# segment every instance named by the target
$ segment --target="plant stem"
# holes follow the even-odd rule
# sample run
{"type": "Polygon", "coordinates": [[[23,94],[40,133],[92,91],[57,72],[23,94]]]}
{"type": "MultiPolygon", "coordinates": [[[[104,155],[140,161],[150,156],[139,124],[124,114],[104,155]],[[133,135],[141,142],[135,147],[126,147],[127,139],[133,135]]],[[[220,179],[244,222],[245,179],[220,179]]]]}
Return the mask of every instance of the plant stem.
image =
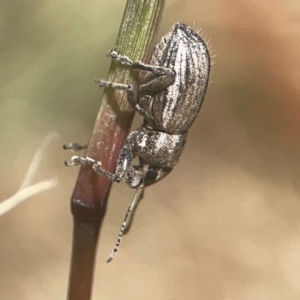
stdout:
{"type": "MultiPolygon", "coordinates": [[[[90,166],[82,166],[71,198],[71,207],[74,221],[72,254],[68,295],[68,300],[90,300],[97,243],[102,221],[105,214],[107,201],[112,183],[103,177],[96,174],[90,166]]],[[[102,162],[103,169],[109,172],[114,173],[118,156],[128,134],[134,115],[133,109],[129,107],[125,91],[120,91],[105,89],[100,109],[95,124],[86,154],[86,156],[102,162]]],[[[117,39],[115,49],[123,55],[127,56],[134,60],[145,61],[149,56],[149,51],[152,45],[152,41],[158,29],[164,5],[165,0],[127,0],[126,6],[117,39]]],[[[130,71],[128,67],[112,62],[109,72],[108,81],[130,84],[136,84],[138,74],[130,71]]]]}

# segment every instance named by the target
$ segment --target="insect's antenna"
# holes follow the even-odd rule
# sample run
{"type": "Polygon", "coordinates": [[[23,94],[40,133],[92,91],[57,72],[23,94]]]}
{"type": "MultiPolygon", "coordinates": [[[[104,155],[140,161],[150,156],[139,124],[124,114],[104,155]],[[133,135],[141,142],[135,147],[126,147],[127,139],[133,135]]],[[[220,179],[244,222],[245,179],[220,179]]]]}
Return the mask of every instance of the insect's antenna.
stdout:
{"type": "Polygon", "coordinates": [[[144,188],[141,184],[138,189],[137,187],[132,204],[135,200],[136,201],[133,206],[131,212],[128,217],[123,231],[123,235],[128,233],[131,227],[132,222],[139,203],[140,201],[143,197],[144,188]]]}
{"type": "Polygon", "coordinates": [[[135,209],[140,199],[142,198],[144,189],[144,185],[143,184],[137,188],[136,189],[134,197],[132,202],[127,211],[123,222],[120,230],[116,244],[113,250],[109,256],[107,260],[107,263],[111,262],[116,255],[124,232],[130,223],[131,218],[130,218],[132,213],[135,209]]]}

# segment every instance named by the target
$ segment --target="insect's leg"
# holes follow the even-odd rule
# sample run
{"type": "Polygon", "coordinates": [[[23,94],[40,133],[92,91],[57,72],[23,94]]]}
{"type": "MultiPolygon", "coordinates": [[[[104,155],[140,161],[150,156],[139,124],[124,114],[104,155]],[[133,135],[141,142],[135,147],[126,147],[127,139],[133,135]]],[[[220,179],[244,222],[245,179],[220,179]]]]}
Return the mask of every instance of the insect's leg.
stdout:
{"type": "Polygon", "coordinates": [[[128,65],[132,67],[134,69],[138,69],[151,72],[152,73],[157,76],[167,75],[171,76],[175,76],[175,72],[172,69],[164,67],[146,64],[142,62],[138,61],[132,61],[129,57],[121,55],[116,51],[112,49],[107,55],[107,56],[112,58],[114,60],[118,61],[122,64],[128,65]]]}
{"type": "Polygon", "coordinates": [[[173,84],[175,80],[175,73],[167,74],[158,76],[152,75],[146,78],[146,81],[141,84],[138,89],[139,100],[136,105],[135,110],[137,111],[148,121],[154,120],[154,116],[151,114],[153,113],[152,108],[154,97],[156,95],[158,95],[166,90],[169,86],[173,84]]]}
{"type": "Polygon", "coordinates": [[[117,162],[116,173],[121,174],[121,178],[125,177],[126,183],[128,183],[127,181],[128,173],[132,173],[133,168],[132,163],[134,155],[135,148],[136,138],[139,134],[139,131],[134,131],[132,132],[131,132],[126,141],[119,155],[117,162]]]}
{"type": "MultiPolygon", "coordinates": [[[[118,61],[122,64],[129,65],[134,69],[144,70],[150,72],[154,75],[152,78],[148,78],[147,83],[141,84],[138,91],[139,95],[154,95],[159,93],[164,90],[169,86],[174,83],[176,72],[172,69],[164,67],[146,64],[142,62],[137,61],[133,61],[126,56],[119,55],[116,51],[112,50],[106,55],[110,57],[114,60],[118,61]]],[[[139,111],[140,107],[134,107],[140,114],[144,115],[146,112],[139,111]]]]}
{"type": "Polygon", "coordinates": [[[97,79],[93,81],[99,85],[99,87],[106,87],[114,89],[123,90],[128,91],[126,92],[133,90],[133,89],[132,85],[129,85],[120,83],[116,83],[103,79],[97,79]]]}
{"type": "Polygon", "coordinates": [[[175,73],[173,74],[168,74],[160,76],[153,76],[152,78],[148,78],[147,82],[144,83],[139,86],[138,92],[140,96],[146,95],[153,96],[158,94],[165,90],[171,85],[174,83],[175,77],[175,73]]]}
{"type": "Polygon", "coordinates": [[[105,177],[111,181],[113,181],[120,182],[121,178],[120,174],[117,173],[113,174],[106,171],[101,168],[102,165],[101,162],[99,162],[89,157],[86,157],[74,156],[71,158],[71,162],[69,162],[65,161],[65,165],[68,166],[73,166],[77,165],[88,164],[92,165],[93,168],[96,173],[100,174],[105,177]]]}
{"type": "Polygon", "coordinates": [[[94,81],[101,87],[106,87],[115,89],[124,90],[127,92],[127,99],[132,108],[142,115],[144,116],[145,114],[144,110],[141,109],[140,105],[137,104],[137,93],[133,86],[131,85],[124,84],[111,82],[104,79],[98,79],[94,81]]]}
{"type": "Polygon", "coordinates": [[[136,91],[132,85],[130,85],[118,83],[111,82],[104,79],[98,79],[94,81],[100,86],[98,87],[106,87],[115,89],[124,90],[127,92],[127,99],[132,108],[143,116],[145,116],[146,112],[141,108],[139,104],[137,104],[137,95],[136,91]]]}
{"type": "Polygon", "coordinates": [[[72,142],[74,143],[71,143],[63,145],[63,149],[65,150],[69,150],[73,152],[76,152],[84,150],[87,148],[87,144],[83,145],[80,144],[76,142],[72,142]]]}
{"type": "Polygon", "coordinates": [[[137,131],[133,131],[128,137],[125,144],[122,149],[120,153],[117,161],[117,165],[115,174],[106,171],[102,169],[102,164],[93,159],[89,157],[85,157],[75,156],[71,157],[71,162],[64,161],[66,166],[71,166],[83,164],[91,164],[95,172],[100,174],[108,179],[112,181],[120,182],[127,172],[131,170],[132,166],[133,154],[136,136],[140,133],[137,131]]]}
{"type": "Polygon", "coordinates": [[[94,81],[100,86],[98,87],[106,87],[115,89],[124,90],[127,92],[127,99],[132,108],[143,116],[145,116],[146,113],[148,113],[144,111],[137,102],[137,93],[133,86],[134,85],[129,85],[120,83],[116,83],[108,81],[104,79],[98,79],[94,81]]]}

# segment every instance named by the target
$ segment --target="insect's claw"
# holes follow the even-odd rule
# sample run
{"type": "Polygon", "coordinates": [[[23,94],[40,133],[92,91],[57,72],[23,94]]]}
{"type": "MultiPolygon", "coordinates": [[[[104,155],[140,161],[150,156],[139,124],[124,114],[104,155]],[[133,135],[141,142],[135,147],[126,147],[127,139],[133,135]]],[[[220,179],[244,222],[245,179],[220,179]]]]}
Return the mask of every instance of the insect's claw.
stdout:
{"type": "Polygon", "coordinates": [[[108,263],[112,261],[114,257],[114,255],[112,254],[110,254],[106,262],[108,263]]]}
{"type": "Polygon", "coordinates": [[[79,165],[81,162],[81,160],[79,156],[74,156],[71,158],[71,162],[69,162],[65,160],[64,164],[67,166],[72,166],[79,165]]]}

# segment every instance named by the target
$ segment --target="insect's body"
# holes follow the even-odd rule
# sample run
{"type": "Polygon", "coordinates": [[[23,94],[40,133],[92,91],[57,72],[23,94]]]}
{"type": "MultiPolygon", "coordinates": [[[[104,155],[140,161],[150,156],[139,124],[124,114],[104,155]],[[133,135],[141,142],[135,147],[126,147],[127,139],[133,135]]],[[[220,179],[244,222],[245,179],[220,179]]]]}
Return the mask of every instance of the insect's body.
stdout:
{"type": "MultiPolygon", "coordinates": [[[[149,65],[139,62],[134,62],[127,57],[119,54],[115,51],[108,53],[111,58],[124,64],[129,65],[134,69],[149,71],[137,91],[130,85],[110,82],[102,79],[95,81],[101,86],[127,91],[128,100],[132,107],[144,117],[144,122],[142,126],[128,136],[125,144],[120,153],[115,174],[109,173],[102,169],[101,164],[91,158],[74,156],[71,163],[65,163],[71,165],[86,163],[92,164],[95,171],[110,180],[119,182],[123,177],[130,187],[137,189],[155,183],[168,174],[177,163],[184,147],[188,130],[194,121],[200,110],[206,91],[209,77],[210,65],[210,59],[208,50],[205,44],[198,34],[191,28],[184,24],[176,23],[168,34],[162,38],[156,47],[149,65]],[[135,153],[139,156],[140,164],[133,167],[132,162],[135,153]]],[[[132,205],[129,209],[119,235],[117,245],[110,256],[109,261],[114,257],[126,224],[126,220],[137,201],[135,197],[132,205]]],[[[64,148],[69,149],[76,149],[81,148],[76,144],[64,148]]]]}
{"type": "MultiPolygon", "coordinates": [[[[175,74],[173,83],[165,89],[162,83],[162,89],[153,95],[141,97],[140,102],[147,105],[147,111],[151,112],[150,119],[146,117],[147,121],[152,128],[156,130],[160,130],[169,133],[186,133],[198,114],[204,99],[209,77],[210,65],[210,59],[208,50],[205,44],[198,34],[189,27],[183,24],[177,23],[167,35],[163,37],[156,47],[149,65],[167,68],[173,70],[175,74]]],[[[146,76],[145,80],[153,79],[153,75],[149,74],[148,79],[146,76]]],[[[143,85],[139,90],[143,93],[143,85]]]]}

